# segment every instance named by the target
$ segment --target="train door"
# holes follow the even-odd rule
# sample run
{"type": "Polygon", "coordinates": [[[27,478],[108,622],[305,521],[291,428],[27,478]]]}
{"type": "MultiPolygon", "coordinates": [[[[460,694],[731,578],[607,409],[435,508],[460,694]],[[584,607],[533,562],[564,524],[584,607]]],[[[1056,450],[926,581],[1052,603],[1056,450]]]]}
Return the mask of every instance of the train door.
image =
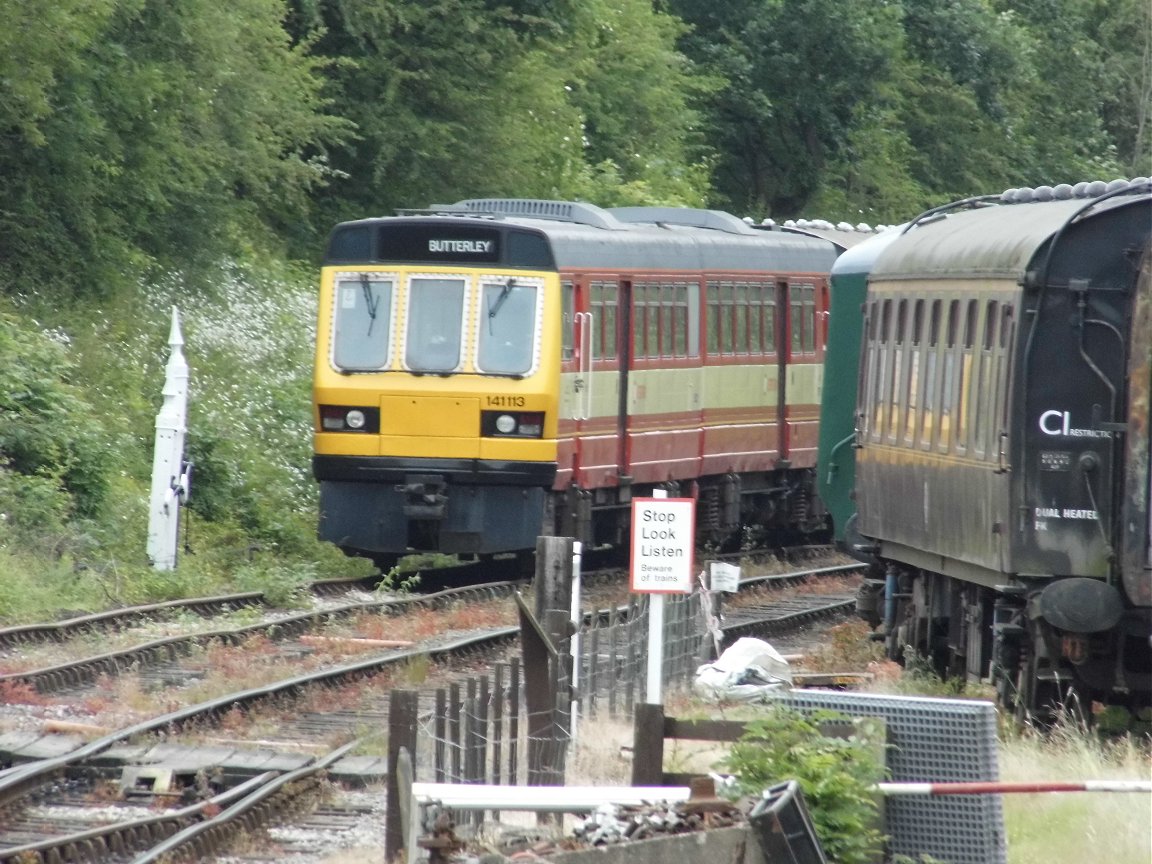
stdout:
{"type": "Polygon", "coordinates": [[[787,461],[789,452],[788,407],[787,399],[788,393],[787,381],[789,364],[791,357],[791,341],[794,324],[791,311],[795,286],[782,279],[776,285],[776,304],[777,314],[775,315],[776,337],[777,386],[776,391],[776,439],[773,443],[779,461],[787,461]]]}
{"type": "Polygon", "coordinates": [[[619,359],[618,380],[617,421],[617,452],[616,457],[619,479],[622,484],[631,481],[631,437],[629,402],[629,373],[631,366],[633,344],[632,335],[632,310],[633,288],[631,280],[621,280],[619,288],[617,334],[617,355],[619,359]]]}

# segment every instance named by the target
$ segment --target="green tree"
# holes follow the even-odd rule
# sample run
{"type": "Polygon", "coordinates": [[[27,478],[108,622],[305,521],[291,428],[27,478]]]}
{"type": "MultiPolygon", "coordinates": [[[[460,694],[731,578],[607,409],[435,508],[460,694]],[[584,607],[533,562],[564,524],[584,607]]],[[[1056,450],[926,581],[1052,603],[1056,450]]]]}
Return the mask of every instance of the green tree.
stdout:
{"type": "Polygon", "coordinates": [[[694,106],[722,82],[704,76],[675,46],[687,27],[678,19],[656,10],[648,0],[594,0],[581,4],[572,28],[564,33],[566,90],[581,116],[585,189],[575,190],[605,205],[656,203],[702,207],[706,199],[710,168],[700,114],[694,106]]]}
{"type": "Polygon", "coordinates": [[[1106,86],[1099,88],[1104,125],[1116,143],[1118,158],[1124,172],[1133,177],[1152,175],[1152,5],[1142,0],[1097,0],[1094,16],[1098,22],[1098,41],[1102,49],[1106,86]]]}
{"type": "Polygon", "coordinates": [[[1014,82],[1007,139],[1012,141],[1014,183],[1033,185],[1101,178],[1110,179],[1122,172],[1115,139],[1105,126],[1102,94],[1113,91],[1114,81],[1108,70],[1108,59],[1100,42],[1098,0],[1001,0],[994,4],[1000,19],[1009,21],[1025,38],[1013,46],[1022,64],[1021,73],[1014,82]]]}
{"type": "Polygon", "coordinates": [[[343,122],[323,112],[322,71],[305,44],[292,45],[282,26],[282,0],[239,0],[224,6],[204,0],[173,4],[152,0],[105,0],[95,3],[0,0],[0,18],[6,22],[5,37],[18,40],[1,62],[17,81],[13,97],[0,100],[0,127],[8,130],[8,145],[0,149],[1,246],[10,280],[42,290],[57,290],[64,281],[81,288],[104,288],[133,265],[149,261],[210,259],[271,237],[263,226],[280,227],[305,215],[309,190],[323,178],[322,147],[339,136],[343,122]]]}
{"type": "Polygon", "coordinates": [[[390,0],[314,0],[298,3],[292,19],[299,35],[317,34],[317,48],[333,61],[333,80],[340,112],[356,124],[358,138],[332,153],[332,166],[339,174],[322,205],[329,221],[468,197],[591,197],[603,204],[632,196],[699,202],[707,181],[695,140],[696,117],[689,108],[693,72],[674,48],[680,24],[640,0],[610,3],[490,3],[483,0],[390,0]]]}
{"type": "Polygon", "coordinates": [[[720,4],[702,0],[673,0],[668,6],[694,28],[680,43],[687,55],[709,73],[727,82],[706,105],[708,140],[717,153],[713,196],[718,205],[740,212],[789,216],[797,214],[816,194],[829,163],[840,157],[862,104],[876,99],[879,87],[892,76],[892,63],[901,39],[899,6],[882,0],[846,4],[829,0],[746,0],[720,4]]]}

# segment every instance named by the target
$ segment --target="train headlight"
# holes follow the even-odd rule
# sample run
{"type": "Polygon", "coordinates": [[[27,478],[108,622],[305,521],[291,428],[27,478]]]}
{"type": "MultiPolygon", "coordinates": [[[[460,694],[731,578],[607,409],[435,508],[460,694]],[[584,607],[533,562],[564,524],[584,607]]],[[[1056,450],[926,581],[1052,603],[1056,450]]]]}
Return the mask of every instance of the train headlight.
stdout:
{"type": "Polygon", "coordinates": [[[379,409],[372,408],[332,405],[318,405],[321,432],[332,432],[375,433],[379,431],[379,409]]]}
{"type": "Polygon", "coordinates": [[[481,435],[487,437],[530,438],[543,438],[544,412],[507,412],[483,411],[481,418],[481,435]]]}

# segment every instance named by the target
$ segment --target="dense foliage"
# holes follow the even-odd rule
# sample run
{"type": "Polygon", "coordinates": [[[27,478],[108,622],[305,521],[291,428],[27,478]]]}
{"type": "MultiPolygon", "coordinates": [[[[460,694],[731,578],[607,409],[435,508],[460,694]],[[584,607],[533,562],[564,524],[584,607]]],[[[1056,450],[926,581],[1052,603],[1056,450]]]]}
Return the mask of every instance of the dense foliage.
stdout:
{"type": "MultiPolygon", "coordinates": [[[[181,593],[198,568],[208,581],[271,554],[325,569],[340,566],[312,541],[315,490],[308,473],[312,268],[333,221],[480,196],[576,198],[606,205],[654,203],[715,207],[758,218],[803,216],[892,223],[945,200],[1015,186],[1152,173],[1152,10],[1146,0],[659,0],[186,0],[0,0],[0,410],[0,556],[47,555],[63,576],[98,573],[103,594],[120,601],[131,587],[156,595],[181,593]],[[171,304],[184,311],[194,378],[189,450],[197,465],[191,513],[199,550],[176,575],[160,578],[141,569],[151,440],[171,304]]],[[[50,587],[60,597],[75,596],[71,582],[50,587]]]]}
{"type": "Polygon", "coordinates": [[[0,130],[0,248],[8,281],[52,280],[52,289],[109,290],[126,272],[156,262],[183,267],[250,250],[287,247],[290,258],[312,258],[331,221],[474,196],[580,197],[604,204],[650,202],[714,206],[756,216],[897,219],[947,199],[1001,188],[1152,172],[1152,11],[1144,0],[710,0],[243,0],[227,4],[146,0],[0,0],[0,130]]]}
{"type": "Polygon", "coordinates": [[[822,713],[809,716],[777,706],[761,718],[750,722],[740,740],[735,743],[719,767],[734,776],[740,792],[754,796],[772,785],[791,779],[798,782],[811,815],[817,836],[829,859],[840,864],[866,864],[876,860],[883,844],[877,797],[871,786],[883,779],[883,743],[870,743],[857,733],[847,737],[834,737],[824,734],[820,724],[831,721],[852,722],[822,713]]]}

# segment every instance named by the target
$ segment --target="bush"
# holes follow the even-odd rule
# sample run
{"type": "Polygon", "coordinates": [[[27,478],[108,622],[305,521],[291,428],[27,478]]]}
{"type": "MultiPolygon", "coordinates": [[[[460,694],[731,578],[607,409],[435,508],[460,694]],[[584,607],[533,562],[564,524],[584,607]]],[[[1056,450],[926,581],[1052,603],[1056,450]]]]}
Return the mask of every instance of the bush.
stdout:
{"type": "MultiPolygon", "coordinates": [[[[73,363],[67,351],[67,337],[57,332],[49,333],[20,326],[12,316],[0,312],[0,464],[3,470],[34,480],[21,492],[27,497],[44,498],[45,491],[59,491],[61,500],[50,505],[42,501],[39,508],[53,511],[53,522],[72,513],[85,516],[98,512],[107,488],[108,461],[100,444],[104,433],[91,405],[69,381],[73,363]]],[[[7,484],[9,492],[21,485],[11,477],[7,484]]]]}
{"type": "Polygon", "coordinates": [[[831,719],[843,720],[822,712],[807,716],[775,706],[766,717],[749,722],[746,731],[720,764],[720,768],[735,775],[738,788],[742,793],[757,796],[768,786],[790,779],[798,781],[810,810],[817,835],[829,858],[840,864],[865,864],[876,860],[884,838],[878,829],[878,804],[871,787],[882,779],[883,773],[875,748],[861,737],[833,738],[822,733],[820,724],[831,719]]]}

